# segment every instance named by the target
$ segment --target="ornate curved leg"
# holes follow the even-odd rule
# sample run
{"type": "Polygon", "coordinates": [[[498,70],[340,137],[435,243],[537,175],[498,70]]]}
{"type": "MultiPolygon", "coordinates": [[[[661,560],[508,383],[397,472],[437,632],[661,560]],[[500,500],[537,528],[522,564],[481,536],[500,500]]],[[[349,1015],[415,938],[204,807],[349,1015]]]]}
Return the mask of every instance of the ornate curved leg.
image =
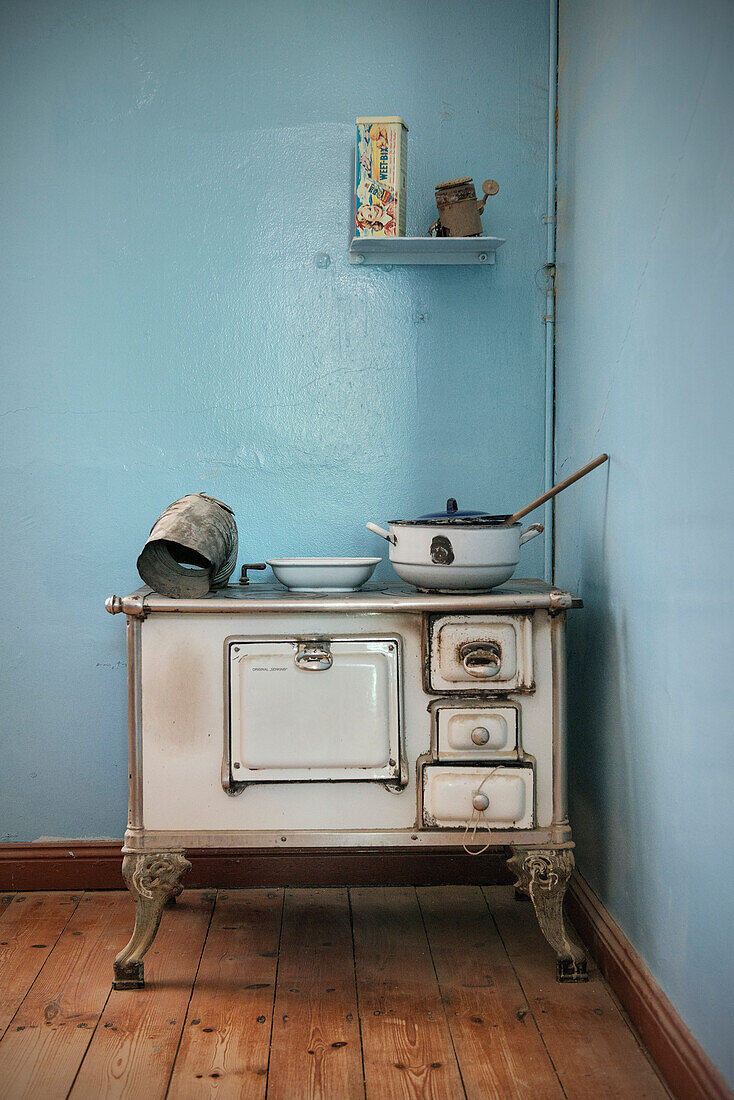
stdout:
{"type": "Polygon", "coordinates": [[[570,937],[565,925],[563,910],[563,900],[569,879],[574,867],[574,858],[571,849],[548,850],[544,849],[525,849],[513,847],[508,865],[517,877],[516,892],[529,895],[533,903],[541,931],[557,955],[557,981],[588,981],[586,955],[582,948],[570,937]]]}
{"type": "Polygon", "coordinates": [[[123,858],[123,876],[127,886],[135,901],[136,908],[134,929],[129,942],[117,956],[114,963],[113,988],[117,990],[142,988],[144,984],[144,968],[143,957],[152,944],[159,926],[164,906],[181,893],[183,888],[180,881],[191,865],[182,852],[160,852],[156,853],[128,853],[123,858]]]}

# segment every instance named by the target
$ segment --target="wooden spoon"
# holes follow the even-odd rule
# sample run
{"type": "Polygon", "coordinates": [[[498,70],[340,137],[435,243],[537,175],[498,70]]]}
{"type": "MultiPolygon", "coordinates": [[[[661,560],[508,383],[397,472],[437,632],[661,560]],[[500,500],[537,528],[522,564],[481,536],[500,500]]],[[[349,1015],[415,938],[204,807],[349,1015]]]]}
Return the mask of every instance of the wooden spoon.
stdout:
{"type": "Polygon", "coordinates": [[[604,453],[565,479],[523,508],[508,518],[501,526],[508,527],[539,507],[543,504],[599,466],[608,460],[608,454],[604,453]]]}

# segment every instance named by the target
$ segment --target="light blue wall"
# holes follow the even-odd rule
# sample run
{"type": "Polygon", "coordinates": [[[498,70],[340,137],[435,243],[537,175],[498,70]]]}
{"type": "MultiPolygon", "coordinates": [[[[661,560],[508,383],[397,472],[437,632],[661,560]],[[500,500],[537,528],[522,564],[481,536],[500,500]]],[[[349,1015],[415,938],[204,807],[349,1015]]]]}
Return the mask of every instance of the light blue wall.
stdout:
{"type": "MultiPolygon", "coordinates": [[[[363,524],[431,510],[453,494],[465,505],[507,512],[535,496],[544,483],[544,297],[537,273],[545,259],[548,0],[456,0],[397,0],[379,11],[354,2],[186,0],[11,0],[2,4],[0,158],[2,259],[2,590],[4,764],[0,772],[0,840],[24,840],[43,836],[121,835],[127,815],[123,624],[104,613],[104,597],[136,587],[135,559],[153,520],[166,504],[187,491],[207,490],[236,508],[242,561],[287,554],[384,552],[363,524]],[[402,114],[410,124],[408,232],[425,233],[434,216],[433,186],[462,174],[499,179],[502,191],[487,204],[486,230],[508,238],[496,268],[364,270],[347,265],[354,118],[362,113],[402,114]]],[[[529,545],[523,565],[531,576],[543,571],[541,539],[529,545]]]]}
{"type": "Polygon", "coordinates": [[[556,580],[581,592],[587,608],[569,616],[571,811],[577,839],[578,864],[706,1050],[733,1083],[732,1008],[732,812],[734,725],[734,586],[734,368],[733,346],[734,6],[727,0],[614,0],[561,0],[557,375],[557,474],[566,474],[603,449],[611,452],[611,464],[557,500],[556,580]]]}

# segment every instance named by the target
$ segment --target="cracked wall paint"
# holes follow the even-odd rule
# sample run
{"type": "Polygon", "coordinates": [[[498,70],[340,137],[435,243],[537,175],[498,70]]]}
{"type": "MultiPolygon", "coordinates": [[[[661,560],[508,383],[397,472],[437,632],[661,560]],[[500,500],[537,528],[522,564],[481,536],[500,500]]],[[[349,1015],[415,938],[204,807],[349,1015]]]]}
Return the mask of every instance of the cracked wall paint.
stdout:
{"type": "MultiPolygon", "coordinates": [[[[26,0],[3,8],[0,41],[3,274],[2,500],[6,560],[21,563],[3,575],[4,762],[0,778],[0,830],[22,841],[41,835],[120,835],[126,819],[126,737],[123,630],[103,610],[104,597],[138,586],[134,563],[156,515],[183,493],[205,489],[236,509],[242,561],[295,554],[382,554],[383,546],[363,524],[433,510],[452,495],[466,506],[506,513],[537,495],[544,483],[544,296],[534,280],[545,259],[548,0],[457,0],[447,41],[444,3],[398,0],[367,34],[358,4],[179,0],[26,0]],[[359,269],[348,265],[354,118],[366,113],[403,114],[410,125],[408,232],[423,233],[435,216],[434,184],[463,174],[502,183],[485,216],[486,231],[509,238],[495,268],[359,269]]],[[[522,560],[529,575],[541,574],[544,552],[536,539],[522,560]]]]}
{"type": "Polygon", "coordinates": [[[556,472],[562,476],[602,449],[611,452],[610,466],[559,498],[556,507],[556,581],[582,592],[586,610],[569,619],[570,803],[581,869],[712,1059],[734,1081],[729,1019],[733,974],[729,939],[732,905],[731,879],[720,870],[732,862],[731,791],[734,776],[731,661],[732,569],[734,562],[734,437],[730,420],[734,403],[730,324],[734,236],[732,231],[734,7],[723,0],[636,3],[562,0],[560,82],[556,472]]]}

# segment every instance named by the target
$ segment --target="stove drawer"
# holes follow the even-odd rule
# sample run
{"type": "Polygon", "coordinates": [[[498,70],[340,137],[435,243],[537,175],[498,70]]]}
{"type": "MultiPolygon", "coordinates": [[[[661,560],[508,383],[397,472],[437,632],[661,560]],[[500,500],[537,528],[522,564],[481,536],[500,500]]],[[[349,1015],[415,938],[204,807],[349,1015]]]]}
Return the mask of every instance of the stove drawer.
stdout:
{"type": "Polygon", "coordinates": [[[225,787],[256,782],[374,780],[403,785],[405,768],[401,755],[400,638],[256,638],[236,637],[227,639],[228,755],[224,770],[225,787]]]}
{"type": "Polygon", "coordinates": [[[471,706],[441,705],[435,709],[437,752],[439,759],[504,758],[513,758],[517,756],[518,733],[518,712],[516,706],[471,706]]]}
{"type": "Polygon", "coordinates": [[[532,653],[532,616],[517,616],[451,616],[436,618],[431,625],[429,642],[428,689],[436,693],[529,691],[534,689],[532,653]]]}
{"type": "Polygon", "coordinates": [[[478,819],[475,799],[486,804],[479,816],[478,829],[529,829],[533,827],[533,770],[528,767],[501,765],[494,767],[425,765],[423,769],[423,799],[422,824],[429,827],[465,828],[470,821],[478,819]]]}

